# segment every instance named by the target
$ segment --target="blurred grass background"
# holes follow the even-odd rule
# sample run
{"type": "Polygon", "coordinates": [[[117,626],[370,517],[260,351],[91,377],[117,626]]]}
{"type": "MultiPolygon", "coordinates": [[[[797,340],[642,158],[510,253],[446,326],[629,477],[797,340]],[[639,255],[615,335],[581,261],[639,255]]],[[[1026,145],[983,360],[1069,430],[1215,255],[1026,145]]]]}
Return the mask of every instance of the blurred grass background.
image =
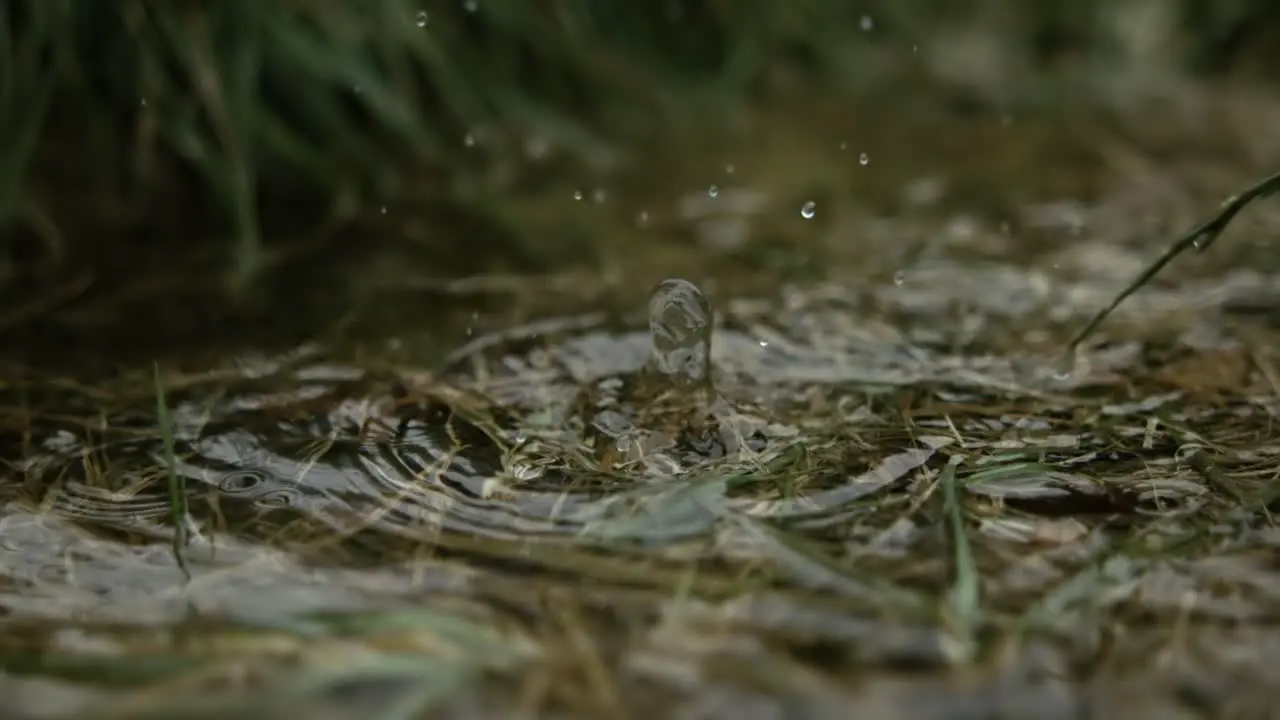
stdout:
{"type": "Polygon", "coordinates": [[[129,296],[159,315],[174,307],[173,324],[195,325],[240,307],[278,307],[310,286],[331,301],[352,293],[386,252],[433,277],[515,269],[533,271],[589,262],[608,239],[556,225],[558,205],[544,200],[576,182],[590,193],[590,178],[621,177],[649,152],[698,127],[730,122],[736,110],[765,103],[780,84],[872,102],[932,86],[981,106],[1053,105],[1064,87],[1087,87],[1101,97],[1158,87],[1164,78],[1213,73],[1267,79],[1280,57],[1280,6],[1261,0],[1049,0],[1035,4],[1008,0],[660,0],[628,3],[591,0],[220,0],[215,2],[15,0],[0,8],[0,229],[0,332],[39,326],[49,310],[70,300],[129,296]]]}

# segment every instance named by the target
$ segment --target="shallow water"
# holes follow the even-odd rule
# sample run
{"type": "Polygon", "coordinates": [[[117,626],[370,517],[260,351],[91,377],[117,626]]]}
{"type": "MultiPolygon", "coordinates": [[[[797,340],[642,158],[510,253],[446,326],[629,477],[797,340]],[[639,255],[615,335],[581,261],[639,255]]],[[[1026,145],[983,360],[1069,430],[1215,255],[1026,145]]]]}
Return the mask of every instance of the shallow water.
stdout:
{"type": "MultiPolygon", "coordinates": [[[[1,697],[57,695],[75,663],[123,663],[142,645],[171,664],[186,653],[217,668],[227,658],[182,644],[187,625],[227,623],[207,633],[256,656],[393,655],[406,644],[436,665],[384,668],[306,696],[328,710],[409,694],[450,666],[467,676],[442,705],[447,713],[503,715],[503,709],[561,677],[603,705],[681,707],[682,717],[763,716],[1041,717],[1249,715],[1274,700],[1277,536],[1266,508],[1275,505],[1276,329],[1266,307],[1280,280],[1264,263],[1203,265],[1141,292],[1074,358],[1059,358],[1062,342],[1148,260],[1158,236],[1106,233],[1136,202],[1126,196],[1099,202],[1059,201],[1026,208],[1023,234],[961,214],[939,220],[857,217],[864,245],[899,236],[942,238],[920,257],[793,281],[770,280],[766,291],[738,292],[730,281],[668,286],[655,303],[636,291],[618,308],[589,303],[475,331],[437,367],[425,367],[407,333],[355,361],[340,348],[312,344],[280,357],[243,356],[200,374],[165,372],[177,463],[188,501],[186,579],[175,560],[165,445],[156,430],[154,388],[144,372],[103,388],[38,377],[8,386],[1,425],[12,462],[0,500],[0,599],[14,643],[0,645],[7,669],[35,680],[3,678],[1,697]],[[625,391],[647,366],[678,392],[709,383],[761,440],[738,454],[604,467],[584,440],[578,393],[605,384],[625,391]],[[313,614],[426,613],[401,635],[331,634],[313,614]],[[964,537],[981,580],[976,614],[965,618],[956,539],[964,537]],[[963,522],[957,534],[947,488],[958,489],[963,522]]],[[[165,676],[153,698],[121,687],[76,691],[88,704],[110,695],[142,707],[184,697],[198,681],[165,676]]],[[[722,187],[717,203],[752,191],[751,213],[766,191],[722,187]]]]}

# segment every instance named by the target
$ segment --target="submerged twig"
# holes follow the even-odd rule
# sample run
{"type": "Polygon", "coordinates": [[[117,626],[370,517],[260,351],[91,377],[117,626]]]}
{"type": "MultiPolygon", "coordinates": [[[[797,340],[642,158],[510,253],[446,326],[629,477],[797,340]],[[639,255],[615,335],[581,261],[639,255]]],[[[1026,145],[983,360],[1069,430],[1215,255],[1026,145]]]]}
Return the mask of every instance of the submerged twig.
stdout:
{"type": "Polygon", "coordinates": [[[1079,344],[1096,330],[1099,325],[1126,299],[1142,287],[1175,258],[1191,249],[1202,251],[1208,249],[1241,210],[1254,201],[1280,191],[1280,171],[1254,184],[1240,194],[1234,195],[1223,202],[1219,211],[1215,216],[1190,231],[1169,246],[1162,255],[1147,267],[1105,307],[1095,314],[1088,324],[1071,339],[1066,348],[1068,354],[1073,353],[1079,344]]]}

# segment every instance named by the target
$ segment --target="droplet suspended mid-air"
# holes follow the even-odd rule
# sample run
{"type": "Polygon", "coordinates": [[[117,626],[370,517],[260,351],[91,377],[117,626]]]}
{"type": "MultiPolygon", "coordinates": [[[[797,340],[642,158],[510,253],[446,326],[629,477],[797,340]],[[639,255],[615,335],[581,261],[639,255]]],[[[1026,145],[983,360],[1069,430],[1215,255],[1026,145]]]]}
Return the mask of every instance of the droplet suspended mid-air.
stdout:
{"type": "Polygon", "coordinates": [[[715,199],[718,195],[719,191],[718,187],[715,185],[711,185],[708,190],[708,195],[711,199],[715,199]]]}
{"type": "Polygon", "coordinates": [[[806,219],[812,219],[816,214],[816,204],[812,201],[806,201],[801,208],[801,216],[806,219]]]}
{"type": "Polygon", "coordinates": [[[868,154],[864,152],[859,155],[859,164],[866,167],[869,163],[869,158],[868,154]]]}
{"type": "Polygon", "coordinates": [[[711,370],[711,346],[714,322],[710,303],[700,289],[687,280],[673,278],[661,282],[651,292],[649,302],[649,328],[652,347],[647,366],[649,371],[675,386],[703,385],[710,382],[711,370]]]}
{"type": "Polygon", "coordinates": [[[416,24],[418,28],[423,28],[427,25],[428,19],[428,15],[426,11],[418,11],[416,18],[416,24]]]}

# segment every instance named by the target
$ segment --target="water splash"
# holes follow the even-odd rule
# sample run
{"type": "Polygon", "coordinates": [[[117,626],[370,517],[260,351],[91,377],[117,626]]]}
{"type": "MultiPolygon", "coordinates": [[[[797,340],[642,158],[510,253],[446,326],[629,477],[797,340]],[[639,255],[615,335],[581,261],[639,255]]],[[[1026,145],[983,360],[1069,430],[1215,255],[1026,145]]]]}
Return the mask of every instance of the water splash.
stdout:
{"type": "Polygon", "coordinates": [[[686,280],[675,278],[660,282],[651,292],[649,302],[649,329],[652,348],[646,367],[650,374],[658,376],[674,387],[704,386],[710,384],[712,335],[714,322],[710,303],[698,287],[686,280]]]}

